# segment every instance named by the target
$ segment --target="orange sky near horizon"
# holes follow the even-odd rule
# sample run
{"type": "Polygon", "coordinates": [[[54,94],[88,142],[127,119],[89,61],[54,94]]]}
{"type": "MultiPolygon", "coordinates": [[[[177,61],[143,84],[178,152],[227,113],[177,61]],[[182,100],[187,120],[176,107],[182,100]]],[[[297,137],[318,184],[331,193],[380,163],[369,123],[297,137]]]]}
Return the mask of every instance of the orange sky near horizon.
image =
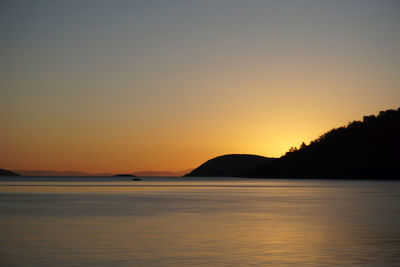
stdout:
{"type": "Polygon", "coordinates": [[[0,168],[11,169],[76,170],[91,172],[179,171],[196,167],[212,157],[233,153],[257,154],[269,157],[279,157],[292,146],[299,146],[302,141],[307,143],[332,128],[342,126],[363,116],[400,106],[400,65],[399,4],[395,1],[338,1],[327,3],[316,1],[260,1],[198,1],[179,1],[119,2],[115,4],[106,1],[68,2],[44,2],[17,1],[3,4],[0,10],[0,28],[4,34],[4,43],[0,45],[0,121],[2,126],[0,133],[0,168]]]}

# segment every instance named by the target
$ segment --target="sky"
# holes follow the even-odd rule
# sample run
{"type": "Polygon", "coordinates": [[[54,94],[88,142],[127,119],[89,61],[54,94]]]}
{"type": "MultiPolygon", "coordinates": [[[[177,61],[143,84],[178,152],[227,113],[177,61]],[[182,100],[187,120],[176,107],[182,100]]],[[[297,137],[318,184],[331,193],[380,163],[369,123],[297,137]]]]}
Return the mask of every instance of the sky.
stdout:
{"type": "Polygon", "coordinates": [[[262,1],[258,0],[223,0],[61,1],[16,1],[0,2],[0,168],[17,169],[78,170],[90,172],[129,172],[145,170],[177,171],[196,167],[208,159],[222,154],[243,153],[279,157],[291,147],[309,142],[330,129],[378,112],[400,106],[400,2],[383,0],[291,0],[262,1]]]}

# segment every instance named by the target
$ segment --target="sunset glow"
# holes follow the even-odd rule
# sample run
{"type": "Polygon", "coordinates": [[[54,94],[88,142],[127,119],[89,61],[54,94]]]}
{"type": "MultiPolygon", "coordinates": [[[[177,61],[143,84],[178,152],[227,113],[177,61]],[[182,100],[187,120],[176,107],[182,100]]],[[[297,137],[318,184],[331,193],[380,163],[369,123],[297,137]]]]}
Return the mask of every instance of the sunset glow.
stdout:
{"type": "Polygon", "coordinates": [[[32,1],[14,3],[6,1],[0,5],[1,50],[0,78],[0,167],[8,169],[78,170],[90,172],[129,172],[147,170],[178,171],[196,167],[208,159],[222,154],[239,153],[257,154],[269,157],[279,157],[290,148],[312,140],[330,129],[385,109],[398,108],[400,101],[400,37],[398,33],[400,4],[396,1],[304,1],[300,7],[297,1],[32,1]]]}

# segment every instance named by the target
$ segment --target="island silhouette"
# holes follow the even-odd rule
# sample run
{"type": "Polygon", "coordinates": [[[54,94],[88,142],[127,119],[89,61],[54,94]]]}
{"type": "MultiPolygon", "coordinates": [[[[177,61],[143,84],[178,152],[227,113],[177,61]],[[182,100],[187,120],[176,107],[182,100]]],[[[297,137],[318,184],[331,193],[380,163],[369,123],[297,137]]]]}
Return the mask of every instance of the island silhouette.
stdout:
{"type": "Polygon", "coordinates": [[[15,172],[9,170],[1,169],[0,170],[0,176],[19,176],[19,174],[15,172]]]}
{"type": "MultiPolygon", "coordinates": [[[[238,177],[261,178],[371,178],[400,179],[400,108],[378,112],[378,116],[372,115],[366,116],[360,121],[353,121],[344,126],[330,130],[308,144],[302,143],[299,148],[293,147],[280,158],[270,158],[262,156],[245,154],[234,154],[224,155],[211,159],[184,175],[184,177],[238,177]]],[[[18,172],[0,169],[0,176],[18,176],[18,172]]],[[[136,176],[133,174],[117,174],[116,176],[136,176]]],[[[39,172],[54,175],[52,171],[35,171],[39,172]]],[[[80,172],[78,176],[90,174],[80,172]]],[[[27,175],[23,171],[21,175],[27,175]]],[[[147,174],[153,172],[142,172],[147,174]]],[[[36,172],[32,170],[30,174],[36,172]]]]}
{"type": "Polygon", "coordinates": [[[279,158],[268,158],[252,155],[225,155],[210,160],[184,176],[208,177],[213,176],[218,177],[225,176],[263,178],[377,178],[400,179],[400,109],[382,111],[376,116],[372,115],[364,116],[362,121],[354,121],[345,126],[330,130],[311,142],[307,145],[303,142],[299,148],[293,147],[284,155],[279,158]]]}

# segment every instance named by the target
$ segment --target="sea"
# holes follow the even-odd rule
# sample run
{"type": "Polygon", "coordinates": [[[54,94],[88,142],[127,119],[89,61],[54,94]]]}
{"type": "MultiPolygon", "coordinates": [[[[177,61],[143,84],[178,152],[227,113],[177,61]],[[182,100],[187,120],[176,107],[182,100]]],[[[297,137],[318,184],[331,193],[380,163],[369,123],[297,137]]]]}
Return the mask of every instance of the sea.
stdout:
{"type": "Polygon", "coordinates": [[[379,180],[318,180],[211,178],[143,178],[140,182],[128,177],[1,177],[0,182],[0,266],[400,266],[400,182],[379,180]]]}

